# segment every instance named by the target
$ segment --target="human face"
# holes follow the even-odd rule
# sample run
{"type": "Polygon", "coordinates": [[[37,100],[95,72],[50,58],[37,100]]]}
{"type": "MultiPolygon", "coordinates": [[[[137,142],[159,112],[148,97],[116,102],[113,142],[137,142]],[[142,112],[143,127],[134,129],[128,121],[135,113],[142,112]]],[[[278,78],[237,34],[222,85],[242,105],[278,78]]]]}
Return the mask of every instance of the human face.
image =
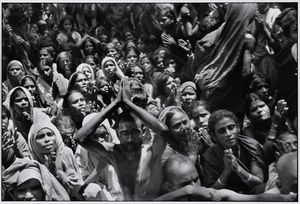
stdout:
{"type": "Polygon", "coordinates": [[[169,125],[169,129],[172,135],[173,139],[174,139],[177,141],[186,141],[190,130],[191,128],[189,120],[186,116],[185,114],[180,111],[176,111],[172,117],[170,119],[169,125]]]}
{"type": "Polygon", "coordinates": [[[93,44],[89,41],[88,40],[85,44],[84,48],[87,55],[92,54],[93,54],[93,48],[94,50],[93,44]]]}
{"type": "Polygon", "coordinates": [[[144,75],[143,70],[139,67],[135,66],[133,69],[133,77],[134,77],[140,81],[141,82],[145,81],[144,80],[144,75]]]}
{"type": "Polygon", "coordinates": [[[97,73],[95,71],[97,71],[97,65],[94,60],[94,59],[90,57],[86,59],[85,62],[85,63],[89,64],[94,71],[94,73],[97,73]]]}
{"type": "Polygon", "coordinates": [[[53,58],[52,57],[46,49],[42,49],[39,51],[40,55],[40,60],[46,60],[52,62],[53,60],[53,58]]]}
{"type": "Polygon", "coordinates": [[[82,72],[83,70],[83,72],[87,77],[90,81],[92,78],[92,74],[91,70],[87,67],[83,67],[82,72]]]}
{"type": "Polygon", "coordinates": [[[33,97],[37,92],[36,87],[34,83],[31,79],[28,78],[25,82],[23,86],[25,88],[30,92],[33,97]]]}
{"type": "Polygon", "coordinates": [[[72,62],[70,57],[68,55],[64,54],[62,55],[61,55],[58,62],[60,67],[61,67],[62,70],[64,70],[65,74],[64,73],[65,77],[69,78],[70,77],[72,73],[71,72],[71,66],[72,62]]]}
{"type": "Polygon", "coordinates": [[[159,70],[163,70],[165,68],[164,61],[162,57],[159,57],[157,60],[156,65],[159,70]]]}
{"type": "Polygon", "coordinates": [[[118,54],[117,50],[113,48],[109,48],[108,51],[107,56],[111,57],[116,58],[116,57],[118,54]]]}
{"type": "Polygon", "coordinates": [[[264,102],[260,100],[256,100],[250,104],[250,119],[255,121],[256,122],[262,121],[266,120],[270,118],[270,112],[269,108],[264,102]]]}
{"type": "Polygon", "coordinates": [[[146,107],[148,98],[147,95],[140,84],[135,81],[131,83],[130,87],[131,97],[131,101],[136,105],[140,107],[144,108],[146,107]]]}
{"type": "Polygon", "coordinates": [[[86,92],[87,92],[88,84],[88,79],[86,75],[81,73],[80,72],[77,76],[75,84],[81,91],[86,92]]]}
{"type": "Polygon", "coordinates": [[[134,39],[134,37],[131,32],[126,32],[124,35],[125,42],[126,41],[134,39]]]}
{"type": "Polygon", "coordinates": [[[7,129],[9,123],[9,119],[6,113],[7,112],[2,111],[2,127],[1,125],[2,129],[2,136],[4,132],[8,130],[7,129]]]}
{"type": "Polygon", "coordinates": [[[141,52],[143,52],[144,51],[146,46],[144,42],[140,39],[139,39],[137,43],[137,49],[141,52]]]}
{"type": "Polygon", "coordinates": [[[201,184],[196,168],[190,163],[186,163],[178,164],[178,162],[177,162],[170,166],[172,173],[172,177],[168,179],[171,185],[171,189],[169,190],[173,191],[181,188],[185,186],[190,185],[200,186],[201,184]]]}
{"type": "Polygon", "coordinates": [[[162,16],[160,23],[160,25],[164,28],[166,28],[173,24],[174,20],[173,20],[167,16],[162,16]]]}
{"type": "Polygon", "coordinates": [[[68,102],[70,110],[70,112],[76,114],[74,115],[78,115],[85,116],[86,114],[86,101],[84,97],[81,93],[75,92],[68,97],[68,102]]]}
{"type": "Polygon", "coordinates": [[[169,77],[165,85],[164,90],[166,95],[169,96],[171,94],[175,94],[177,87],[176,89],[176,84],[173,77],[169,77]]]}
{"type": "Polygon", "coordinates": [[[103,48],[104,47],[108,44],[109,40],[107,35],[103,34],[102,35],[101,34],[99,38],[100,44],[103,48]]]}
{"type": "Polygon", "coordinates": [[[100,92],[108,94],[109,92],[109,86],[108,82],[103,80],[103,82],[102,80],[100,84],[99,82],[99,87],[98,87],[100,91],[100,92]]]}
{"type": "Polygon", "coordinates": [[[138,57],[137,53],[133,50],[130,50],[126,57],[128,63],[131,64],[136,63],[138,61],[138,57]]]}
{"type": "Polygon", "coordinates": [[[210,116],[211,115],[209,111],[204,108],[204,106],[199,106],[197,107],[193,110],[192,115],[194,121],[197,128],[207,128],[208,126],[208,120],[210,116]]]}
{"type": "Polygon", "coordinates": [[[183,106],[185,107],[189,107],[193,104],[191,103],[196,100],[197,96],[195,90],[191,87],[186,87],[182,92],[181,97],[181,101],[183,106]]]}
{"type": "Polygon", "coordinates": [[[14,191],[13,196],[16,201],[44,201],[45,199],[45,195],[42,187],[40,182],[36,179],[29,179],[17,187],[14,191]]]}
{"type": "Polygon", "coordinates": [[[237,144],[237,140],[240,129],[239,128],[233,119],[226,117],[217,122],[215,125],[214,130],[214,135],[219,144],[220,144],[226,149],[227,149],[231,148],[237,144]]]}
{"type": "Polygon", "coordinates": [[[16,64],[14,65],[15,64],[11,65],[8,69],[8,75],[11,77],[9,78],[16,82],[19,82],[20,80],[24,75],[24,71],[21,66],[20,66],[16,64]]]}
{"type": "Polygon", "coordinates": [[[141,62],[141,65],[147,74],[149,72],[152,70],[152,65],[149,59],[147,58],[143,58],[141,62]]]}
{"type": "Polygon", "coordinates": [[[104,65],[104,66],[103,70],[106,76],[110,77],[114,77],[116,73],[116,67],[113,61],[107,61],[104,65]]]}
{"type": "Polygon", "coordinates": [[[281,153],[284,154],[291,152],[296,151],[297,151],[298,147],[298,145],[297,136],[293,134],[289,133],[283,133],[285,134],[281,136],[281,139],[280,144],[282,148],[281,148],[283,152],[281,153]]]}
{"type": "Polygon", "coordinates": [[[41,76],[47,81],[53,79],[54,74],[53,72],[53,68],[47,65],[41,65],[40,68],[39,73],[40,71],[41,76]]]}
{"type": "Polygon", "coordinates": [[[48,128],[44,128],[38,131],[35,139],[36,147],[42,154],[50,154],[51,152],[55,152],[56,150],[57,143],[56,142],[56,136],[54,132],[48,128]]]}
{"type": "Polygon", "coordinates": [[[71,33],[72,26],[71,22],[69,20],[65,20],[63,24],[63,29],[64,31],[69,33],[70,31],[71,33]]]}
{"type": "Polygon", "coordinates": [[[124,120],[120,120],[117,131],[120,142],[124,151],[128,153],[133,152],[140,150],[141,146],[141,139],[143,132],[141,123],[138,121],[127,121],[123,119],[124,120]]]}
{"type": "Polygon", "coordinates": [[[258,85],[256,89],[256,93],[260,98],[264,99],[268,99],[269,95],[269,89],[267,85],[265,84],[261,84],[259,85],[258,85]]]}
{"type": "Polygon", "coordinates": [[[16,96],[14,100],[13,108],[14,112],[15,113],[19,114],[25,112],[30,113],[30,107],[29,100],[26,95],[22,90],[16,90],[16,96]]]}

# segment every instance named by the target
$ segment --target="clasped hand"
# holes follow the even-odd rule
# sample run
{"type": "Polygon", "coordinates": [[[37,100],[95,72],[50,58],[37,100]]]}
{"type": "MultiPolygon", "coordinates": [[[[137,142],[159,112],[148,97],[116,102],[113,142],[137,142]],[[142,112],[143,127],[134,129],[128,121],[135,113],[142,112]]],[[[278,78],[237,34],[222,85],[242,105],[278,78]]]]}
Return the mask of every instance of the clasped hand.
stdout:
{"type": "Polygon", "coordinates": [[[224,151],[224,155],[223,159],[224,163],[224,169],[227,173],[231,173],[229,172],[233,171],[237,173],[239,173],[242,169],[242,168],[239,164],[236,157],[233,153],[232,149],[228,149],[224,151]]]}

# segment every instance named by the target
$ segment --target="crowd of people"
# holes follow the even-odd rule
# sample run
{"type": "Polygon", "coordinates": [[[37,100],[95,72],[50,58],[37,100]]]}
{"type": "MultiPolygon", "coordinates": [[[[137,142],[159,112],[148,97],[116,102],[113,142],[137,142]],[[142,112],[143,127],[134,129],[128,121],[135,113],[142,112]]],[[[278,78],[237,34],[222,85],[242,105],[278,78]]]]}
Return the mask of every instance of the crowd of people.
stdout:
{"type": "Polygon", "coordinates": [[[155,200],[180,201],[298,201],[297,155],[298,113],[297,89],[298,85],[297,74],[297,3],[75,3],[2,3],[2,188],[1,197],[3,201],[151,201],[155,200]]]}

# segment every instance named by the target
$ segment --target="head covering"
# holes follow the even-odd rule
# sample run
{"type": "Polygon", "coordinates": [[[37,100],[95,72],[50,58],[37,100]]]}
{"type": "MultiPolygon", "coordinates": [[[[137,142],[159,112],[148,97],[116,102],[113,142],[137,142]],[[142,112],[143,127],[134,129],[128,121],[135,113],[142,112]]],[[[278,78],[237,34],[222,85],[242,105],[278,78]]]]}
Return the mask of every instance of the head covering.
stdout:
{"type": "Polygon", "coordinates": [[[31,127],[28,136],[28,145],[34,159],[40,162],[44,161],[44,156],[38,148],[37,149],[36,143],[36,139],[37,133],[41,130],[45,128],[49,129],[53,131],[56,137],[56,143],[57,147],[56,148],[56,152],[60,152],[64,146],[64,144],[60,133],[56,127],[49,121],[40,121],[42,122],[34,123],[31,127]]]}
{"type": "Polygon", "coordinates": [[[6,74],[7,76],[7,81],[5,82],[8,88],[8,90],[10,90],[14,88],[14,86],[15,86],[8,73],[9,68],[14,65],[18,65],[25,73],[25,70],[23,64],[19,61],[17,60],[13,60],[9,62],[7,66],[7,70],[6,74]]]}
{"type": "Polygon", "coordinates": [[[107,63],[105,62],[112,61],[116,67],[116,72],[121,78],[125,77],[124,73],[122,71],[119,67],[117,63],[114,58],[110,57],[106,57],[102,60],[101,64],[101,68],[103,71],[104,65],[107,63]]]}
{"type": "Polygon", "coordinates": [[[179,92],[182,93],[187,87],[191,87],[196,91],[197,90],[196,87],[195,83],[191,81],[188,81],[184,83],[179,87],[179,92]]]}
{"type": "Polygon", "coordinates": [[[94,72],[92,68],[89,64],[85,63],[81,63],[76,69],[76,72],[81,71],[79,72],[85,73],[82,71],[84,70],[82,69],[87,67],[90,71],[92,75],[91,81],[94,81],[95,79],[95,77],[94,72]]]}
{"type": "Polygon", "coordinates": [[[30,93],[26,88],[19,86],[14,88],[8,93],[8,94],[6,99],[3,104],[4,105],[7,107],[10,112],[10,113],[12,117],[13,122],[15,123],[13,112],[13,105],[11,100],[13,99],[11,97],[14,92],[18,90],[22,90],[25,94],[28,99],[30,108],[30,114],[32,117],[33,113],[33,102],[32,97],[30,93]]]}
{"type": "MultiPolygon", "coordinates": [[[[106,119],[99,125],[102,126],[105,128],[112,138],[112,142],[116,144],[120,144],[120,142],[117,136],[116,132],[111,126],[108,120],[106,119]]],[[[98,113],[92,113],[88,115],[83,119],[82,123],[82,127],[83,126],[93,119],[98,113]]]]}
{"type": "Polygon", "coordinates": [[[31,168],[27,168],[20,171],[20,175],[18,179],[17,180],[17,186],[18,186],[30,179],[34,178],[35,179],[39,180],[40,183],[42,183],[42,180],[41,175],[38,169],[34,167],[29,167],[31,168]]]}
{"type": "Polygon", "coordinates": [[[15,65],[19,65],[24,72],[25,70],[22,63],[20,61],[16,60],[13,60],[9,62],[7,66],[7,70],[11,67],[9,66],[15,65]]]}
{"type": "Polygon", "coordinates": [[[177,106],[169,106],[165,108],[159,115],[159,120],[166,124],[166,115],[173,110],[177,110],[181,112],[188,118],[188,116],[183,109],[177,106]]]}
{"type": "Polygon", "coordinates": [[[59,201],[66,201],[70,200],[69,195],[63,187],[57,180],[49,171],[45,166],[34,160],[16,158],[16,159],[12,165],[2,172],[2,181],[4,186],[10,191],[14,189],[19,185],[29,179],[34,178],[39,180],[42,186],[43,190],[45,194],[45,201],[52,201],[54,200],[59,201]]]}

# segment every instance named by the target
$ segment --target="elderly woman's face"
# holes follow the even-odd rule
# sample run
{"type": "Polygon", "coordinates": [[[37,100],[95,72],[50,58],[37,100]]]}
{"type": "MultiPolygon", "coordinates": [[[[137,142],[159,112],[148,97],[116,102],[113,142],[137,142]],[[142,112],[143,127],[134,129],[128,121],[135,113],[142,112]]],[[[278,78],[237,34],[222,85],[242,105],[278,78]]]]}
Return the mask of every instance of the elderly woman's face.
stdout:
{"type": "Polygon", "coordinates": [[[50,154],[51,152],[55,152],[56,150],[57,143],[56,142],[56,137],[55,133],[51,130],[47,128],[40,129],[37,133],[35,141],[37,150],[41,152],[43,154],[50,154]]]}
{"type": "Polygon", "coordinates": [[[183,106],[188,107],[186,106],[191,106],[193,101],[194,101],[198,98],[197,97],[195,90],[191,87],[189,87],[191,86],[187,87],[182,91],[181,96],[181,101],[183,106]]]}
{"type": "Polygon", "coordinates": [[[87,92],[88,86],[88,81],[89,81],[86,75],[81,73],[80,72],[77,76],[76,80],[75,85],[76,86],[83,92],[87,92]]]}
{"type": "Polygon", "coordinates": [[[17,81],[19,81],[24,75],[25,74],[24,71],[20,65],[16,64],[12,64],[8,69],[8,74],[12,80],[17,81]]]}
{"type": "Polygon", "coordinates": [[[173,139],[180,141],[186,140],[188,135],[191,128],[189,119],[187,118],[185,114],[180,111],[176,111],[172,117],[171,118],[169,124],[169,129],[172,135],[173,139]]]}

